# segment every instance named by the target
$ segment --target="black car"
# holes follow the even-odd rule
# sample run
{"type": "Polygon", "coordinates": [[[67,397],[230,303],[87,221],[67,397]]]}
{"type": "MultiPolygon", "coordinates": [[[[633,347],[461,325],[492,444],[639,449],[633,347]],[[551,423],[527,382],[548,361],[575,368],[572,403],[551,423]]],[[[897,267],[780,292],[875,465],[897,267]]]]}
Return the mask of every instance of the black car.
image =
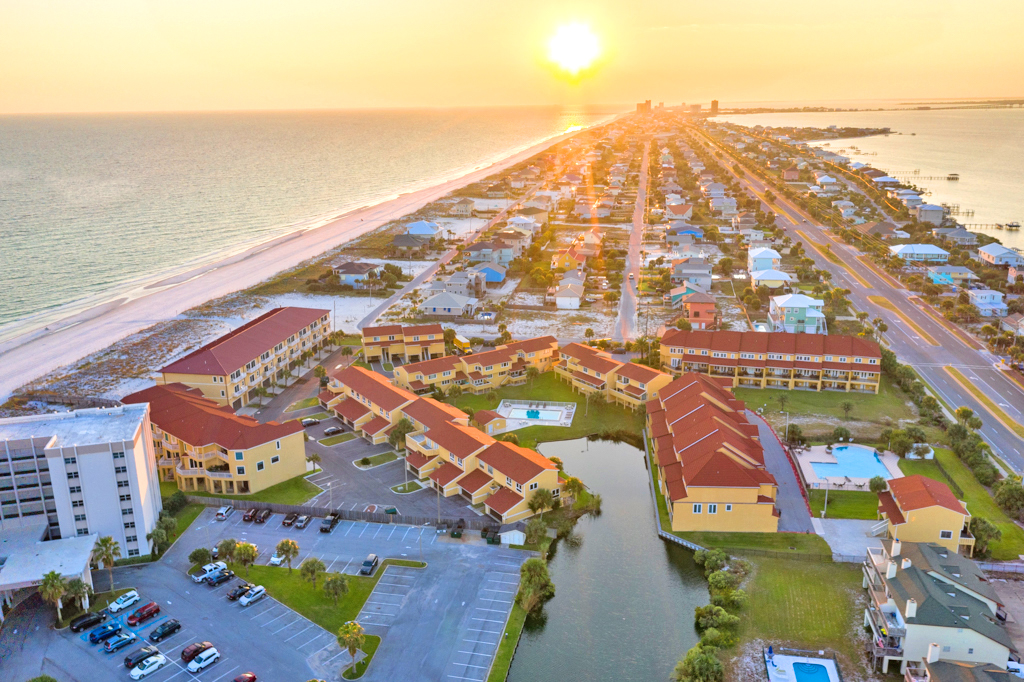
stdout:
{"type": "Polygon", "coordinates": [[[283,520],[281,525],[288,527],[292,526],[299,517],[298,513],[294,512],[289,512],[283,520]]]}
{"type": "Polygon", "coordinates": [[[360,574],[365,575],[372,575],[373,571],[377,566],[379,562],[379,557],[375,554],[370,554],[362,564],[360,568],[360,574]]]}
{"type": "Polygon", "coordinates": [[[330,513],[321,521],[320,532],[329,533],[335,528],[340,521],[340,516],[334,513],[330,513]]]}
{"type": "Polygon", "coordinates": [[[228,592],[227,596],[229,600],[235,601],[239,599],[251,590],[256,585],[243,583],[228,592]]]}
{"type": "Polygon", "coordinates": [[[180,622],[175,619],[170,619],[157,626],[150,634],[149,639],[153,642],[158,642],[179,631],[182,628],[180,622]]]}
{"type": "Polygon", "coordinates": [[[125,667],[130,669],[135,667],[148,658],[159,653],[158,648],[151,646],[146,646],[135,651],[127,656],[124,660],[125,667]]]}
{"type": "Polygon", "coordinates": [[[255,518],[255,523],[265,523],[272,515],[272,511],[268,509],[264,509],[259,512],[255,518]]]}
{"type": "Polygon", "coordinates": [[[230,570],[224,570],[215,574],[207,579],[206,582],[210,587],[215,587],[226,582],[235,576],[234,572],[230,570]]]}
{"type": "Polygon", "coordinates": [[[320,423],[320,419],[310,418],[305,418],[300,422],[303,427],[307,427],[316,425],[320,423]]]}
{"type": "Polygon", "coordinates": [[[326,436],[331,436],[338,435],[344,433],[344,428],[337,426],[332,426],[325,429],[324,434],[326,436]]]}
{"type": "Polygon", "coordinates": [[[88,612],[72,620],[70,627],[72,632],[77,633],[101,623],[106,620],[109,614],[105,611],[100,612],[88,612]]]}

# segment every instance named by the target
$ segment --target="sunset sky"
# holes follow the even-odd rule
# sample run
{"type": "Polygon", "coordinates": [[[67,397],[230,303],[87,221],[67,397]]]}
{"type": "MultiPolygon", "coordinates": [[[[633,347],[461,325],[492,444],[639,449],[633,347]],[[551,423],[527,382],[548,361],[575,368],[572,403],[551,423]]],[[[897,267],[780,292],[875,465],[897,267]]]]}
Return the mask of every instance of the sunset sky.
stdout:
{"type": "Polygon", "coordinates": [[[643,100],[678,102],[793,100],[1024,96],[1024,50],[1020,46],[1024,9],[1019,0],[963,2],[940,0],[789,1],[728,0],[712,3],[683,0],[493,1],[452,0],[365,2],[341,0],[160,0],[3,0],[0,4],[0,113],[447,106],[526,104],[618,104],[643,100]],[[596,65],[573,81],[547,60],[548,41],[561,26],[577,22],[589,25],[602,49],[596,65]]]}

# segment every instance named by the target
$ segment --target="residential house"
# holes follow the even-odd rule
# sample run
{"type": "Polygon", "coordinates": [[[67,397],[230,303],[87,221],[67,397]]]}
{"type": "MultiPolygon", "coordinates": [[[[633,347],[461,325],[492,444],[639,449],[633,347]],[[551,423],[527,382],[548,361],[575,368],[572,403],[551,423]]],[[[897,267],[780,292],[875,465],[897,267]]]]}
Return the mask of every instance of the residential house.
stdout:
{"type": "Polygon", "coordinates": [[[435,223],[427,221],[417,221],[406,225],[406,234],[411,235],[430,237],[430,238],[438,236],[441,230],[439,226],[435,223]]]}
{"type": "MultiPolygon", "coordinates": [[[[1002,621],[1007,618],[1001,601],[989,579],[974,562],[939,544],[906,542],[895,539],[885,542],[881,548],[869,547],[863,569],[863,585],[870,595],[863,625],[871,630],[870,652],[877,667],[886,673],[891,663],[898,663],[903,674],[924,659],[938,657],[969,664],[988,663],[1004,669],[1014,647],[1002,621]],[[938,649],[929,654],[931,644],[938,644],[938,649]]],[[[958,682],[969,678],[957,677],[958,682]]]]}
{"type": "Polygon", "coordinates": [[[781,255],[773,249],[769,248],[757,248],[748,250],[748,271],[752,273],[768,270],[778,270],[781,264],[781,255]]]}
{"type": "Polygon", "coordinates": [[[748,419],[743,402],[738,400],[716,380],[697,374],[687,373],[663,387],[658,396],[646,401],[647,432],[653,444],[652,465],[656,466],[658,491],[665,499],[672,531],[753,532],[777,533],[780,513],[775,504],[778,488],[775,478],[767,471],[757,425],[748,419]]]}
{"type": "Polygon", "coordinates": [[[421,303],[419,307],[423,314],[427,316],[444,317],[460,317],[473,315],[478,307],[478,299],[471,297],[456,295],[447,292],[443,292],[430,297],[421,303]]]}
{"type": "Polygon", "coordinates": [[[397,325],[366,327],[362,330],[362,347],[363,357],[366,362],[391,362],[397,359],[407,362],[426,360],[445,355],[444,329],[438,324],[405,326],[397,325]]]}
{"type": "Polygon", "coordinates": [[[1008,267],[1007,282],[1010,284],[1018,283],[1018,279],[1019,277],[1021,282],[1024,282],[1024,266],[1016,266],[1012,265],[1008,267]]]}
{"type": "Polygon", "coordinates": [[[691,220],[693,215],[693,205],[680,203],[678,204],[670,204],[665,207],[666,209],[667,217],[671,220],[691,220]]]}
{"type": "Polygon", "coordinates": [[[121,401],[126,404],[149,403],[156,460],[161,481],[173,481],[182,491],[238,495],[256,493],[277,484],[307,473],[303,427],[297,421],[261,423],[252,417],[237,415],[228,407],[204,397],[200,390],[177,383],[154,386],[124,397],[121,401]]]}
{"type": "Polygon", "coordinates": [[[950,228],[936,228],[932,230],[933,235],[958,246],[966,247],[975,246],[978,240],[976,234],[967,230],[962,227],[958,226],[950,228]]]}
{"type": "Polygon", "coordinates": [[[694,292],[682,296],[679,300],[679,306],[682,310],[682,317],[690,322],[692,328],[701,330],[717,328],[717,314],[716,301],[714,297],[705,293],[694,292]]]}
{"type": "Polygon", "coordinates": [[[878,494],[878,518],[887,521],[886,537],[907,542],[930,543],[940,545],[952,552],[972,556],[976,540],[969,530],[971,518],[965,503],[957,498],[945,483],[920,475],[912,475],[889,480],[889,489],[878,494]]]}
{"type": "Polygon", "coordinates": [[[853,202],[846,200],[836,200],[831,202],[833,209],[840,213],[841,217],[844,219],[850,219],[854,217],[856,212],[856,206],[853,202]]]}
{"type": "Polygon", "coordinates": [[[1016,313],[1002,319],[1000,323],[1000,329],[1004,331],[1010,331],[1016,336],[1024,334],[1024,315],[1016,313]]]}
{"type": "Polygon", "coordinates": [[[726,188],[724,184],[716,182],[701,183],[701,192],[704,197],[709,199],[717,197],[720,198],[725,196],[726,188]]]}
{"type": "Polygon", "coordinates": [[[712,286],[712,265],[706,258],[692,257],[674,259],[671,263],[672,270],[671,275],[671,283],[680,284],[687,282],[698,285],[705,291],[710,291],[712,286]]]}
{"type": "Polygon", "coordinates": [[[587,257],[581,253],[574,247],[571,246],[567,249],[559,249],[552,255],[551,262],[551,269],[554,270],[561,268],[567,271],[582,268],[586,266],[587,257]]]}
{"type": "Polygon", "coordinates": [[[518,228],[507,228],[498,232],[494,235],[495,239],[511,246],[512,250],[513,258],[519,257],[528,249],[532,242],[532,233],[518,228]]]}
{"type": "Polygon", "coordinates": [[[828,333],[825,317],[823,311],[824,301],[812,298],[803,294],[798,293],[772,297],[770,301],[769,320],[773,325],[775,331],[783,331],[791,333],[822,334],[828,333]]]}
{"type": "Polygon", "coordinates": [[[671,289],[669,293],[663,296],[663,301],[668,304],[673,308],[681,308],[683,297],[695,293],[707,293],[704,288],[691,282],[686,282],[681,286],[671,289]]]}
{"type": "Polygon", "coordinates": [[[350,285],[356,289],[360,289],[364,288],[364,280],[369,277],[378,278],[383,273],[384,268],[383,264],[368,263],[343,260],[338,260],[333,262],[329,265],[334,273],[339,279],[340,285],[350,285]]]}
{"type": "Polygon", "coordinates": [[[730,381],[734,387],[848,391],[878,393],[881,367],[881,354],[878,344],[859,337],[779,332],[771,333],[724,331],[685,331],[670,329],[662,335],[660,349],[662,368],[671,373],[695,372],[730,381]]]}
{"type": "Polygon", "coordinates": [[[1020,675],[1001,668],[993,664],[979,664],[957,661],[943,661],[938,659],[942,647],[935,643],[931,643],[929,648],[927,657],[918,664],[909,664],[905,676],[905,682],[1015,682],[1020,679],[1020,675]]]}
{"type": "MultiPolygon", "coordinates": [[[[712,211],[718,211],[723,218],[730,218],[734,216],[738,213],[737,203],[735,197],[726,196],[721,197],[709,197],[709,204],[712,211]]],[[[722,225],[721,232],[728,232],[729,228],[722,225]]]]}
{"type": "Polygon", "coordinates": [[[507,267],[488,262],[481,262],[468,268],[468,272],[475,272],[483,275],[487,285],[496,285],[504,282],[506,278],[507,267]]]}
{"type": "Polygon", "coordinates": [[[507,267],[516,256],[514,248],[509,243],[498,240],[493,242],[487,241],[473,243],[468,247],[464,251],[466,259],[470,263],[489,262],[507,267]]]}
{"type": "Polygon", "coordinates": [[[948,286],[964,286],[981,279],[965,266],[941,265],[943,266],[931,266],[927,268],[927,275],[932,282],[939,285],[948,286]]]}
{"type": "Polygon", "coordinates": [[[518,211],[519,216],[533,220],[538,229],[542,226],[548,224],[549,220],[549,213],[546,209],[535,206],[528,205],[518,211]]]}
{"type": "Polygon", "coordinates": [[[777,289],[787,285],[793,279],[789,274],[773,269],[756,271],[750,273],[751,285],[755,289],[762,285],[766,286],[770,289],[777,289]]]}
{"type": "Polygon", "coordinates": [[[906,238],[910,235],[894,224],[886,221],[870,221],[853,226],[853,229],[861,233],[862,235],[874,237],[884,240],[888,240],[900,238],[906,238]]]}
{"type": "Polygon", "coordinates": [[[749,211],[745,211],[739,213],[732,218],[732,227],[735,232],[742,232],[746,230],[750,230],[756,228],[757,223],[756,214],[749,211]]]}
{"type": "Polygon", "coordinates": [[[901,258],[908,263],[945,263],[948,259],[949,253],[941,248],[931,244],[902,244],[890,246],[890,250],[893,255],[901,258]]]}
{"type": "Polygon", "coordinates": [[[559,350],[559,360],[554,367],[556,373],[576,391],[586,394],[597,393],[607,402],[614,402],[635,410],[641,409],[647,401],[657,396],[659,391],[671,381],[671,376],[665,373],[640,364],[615,360],[607,353],[583,344],[571,343],[559,350]]]}
{"type": "Polygon", "coordinates": [[[487,284],[485,275],[481,273],[471,270],[462,270],[454,273],[443,282],[445,292],[468,298],[481,298],[485,292],[487,284]]]}
{"type": "Polygon", "coordinates": [[[472,421],[479,429],[490,435],[500,434],[506,429],[507,423],[506,418],[491,410],[478,410],[473,414],[472,421]]]}
{"type": "Polygon", "coordinates": [[[327,388],[319,396],[321,405],[332,412],[356,434],[374,444],[385,443],[393,426],[399,422],[403,415],[403,409],[419,398],[409,391],[393,385],[382,375],[355,365],[350,365],[341,370],[329,371],[327,388]]]}
{"type": "Polygon", "coordinates": [[[1012,266],[1019,267],[1024,266],[1024,255],[997,243],[991,243],[978,249],[978,255],[982,261],[994,266],[1012,266]]]}
{"type": "Polygon", "coordinates": [[[927,222],[936,225],[941,225],[945,216],[945,211],[942,206],[931,204],[922,204],[915,207],[913,211],[920,222],[927,222]]]}
{"type": "Polygon", "coordinates": [[[550,294],[558,309],[579,309],[584,295],[584,290],[583,286],[573,283],[562,283],[550,294]]]}
{"type": "Polygon", "coordinates": [[[789,182],[794,182],[799,180],[799,169],[794,165],[792,165],[782,170],[782,177],[784,181],[789,182]]]}
{"type": "Polygon", "coordinates": [[[472,218],[475,207],[475,203],[472,199],[464,198],[454,204],[451,209],[451,214],[459,218],[472,218]]]}
{"type": "Polygon", "coordinates": [[[1004,300],[1004,294],[998,291],[987,289],[971,289],[967,291],[970,300],[970,303],[976,307],[982,317],[1005,317],[1008,313],[1007,305],[1004,300]]]}
{"type": "Polygon", "coordinates": [[[330,310],[292,307],[278,307],[264,314],[163,368],[157,384],[180,383],[201,390],[204,396],[222,405],[230,405],[236,410],[256,399],[255,388],[267,387],[283,378],[302,361],[302,353],[320,351],[331,333],[330,310]]]}
{"type": "MultiPolygon", "coordinates": [[[[511,218],[507,222],[508,226],[522,230],[525,234],[530,235],[532,243],[532,236],[540,230],[540,223],[531,216],[522,215],[522,211],[521,214],[511,218]]],[[[537,211],[546,216],[546,212],[535,209],[524,209],[524,211],[537,211]]]]}
{"type": "Polygon", "coordinates": [[[416,235],[402,234],[393,237],[391,244],[396,251],[409,252],[418,251],[429,248],[432,237],[424,235],[416,235]]]}

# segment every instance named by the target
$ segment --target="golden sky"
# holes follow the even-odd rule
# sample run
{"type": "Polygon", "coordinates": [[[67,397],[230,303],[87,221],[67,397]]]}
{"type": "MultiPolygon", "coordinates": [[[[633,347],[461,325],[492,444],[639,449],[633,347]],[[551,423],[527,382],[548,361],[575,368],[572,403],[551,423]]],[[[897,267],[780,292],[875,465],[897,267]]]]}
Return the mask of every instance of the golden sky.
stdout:
{"type": "Polygon", "coordinates": [[[536,0],[361,0],[0,0],[0,113],[448,106],[585,103],[616,104],[648,99],[667,102],[792,101],[1011,96],[1024,95],[1024,3],[1019,0],[791,0],[785,3],[762,0],[592,0],[582,1],[536,0]],[[600,61],[576,83],[560,76],[547,60],[547,42],[560,26],[574,22],[588,24],[601,41],[600,61]]]}

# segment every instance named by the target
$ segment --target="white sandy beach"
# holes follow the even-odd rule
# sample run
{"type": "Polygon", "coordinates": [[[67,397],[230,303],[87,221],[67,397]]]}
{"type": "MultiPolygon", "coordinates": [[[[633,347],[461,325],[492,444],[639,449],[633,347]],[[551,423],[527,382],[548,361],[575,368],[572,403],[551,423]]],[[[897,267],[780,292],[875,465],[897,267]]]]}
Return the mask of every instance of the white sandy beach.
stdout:
{"type": "Polygon", "coordinates": [[[55,369],[72,363],[125,337],[208,301],[251,287],[279,272],[290,268],[414,211],[462,186],[475,182],[522,161],[579,132],[575,131],[544,141],[488,166],[434,186],[406,194],[374,206],[354,211],[322,226],[293,232],[211,263],[139,287],[116,298],[50,324],[47,328],[31,330],[0,343],[0,400],[4,400],[23,385],[55,369]]]}

